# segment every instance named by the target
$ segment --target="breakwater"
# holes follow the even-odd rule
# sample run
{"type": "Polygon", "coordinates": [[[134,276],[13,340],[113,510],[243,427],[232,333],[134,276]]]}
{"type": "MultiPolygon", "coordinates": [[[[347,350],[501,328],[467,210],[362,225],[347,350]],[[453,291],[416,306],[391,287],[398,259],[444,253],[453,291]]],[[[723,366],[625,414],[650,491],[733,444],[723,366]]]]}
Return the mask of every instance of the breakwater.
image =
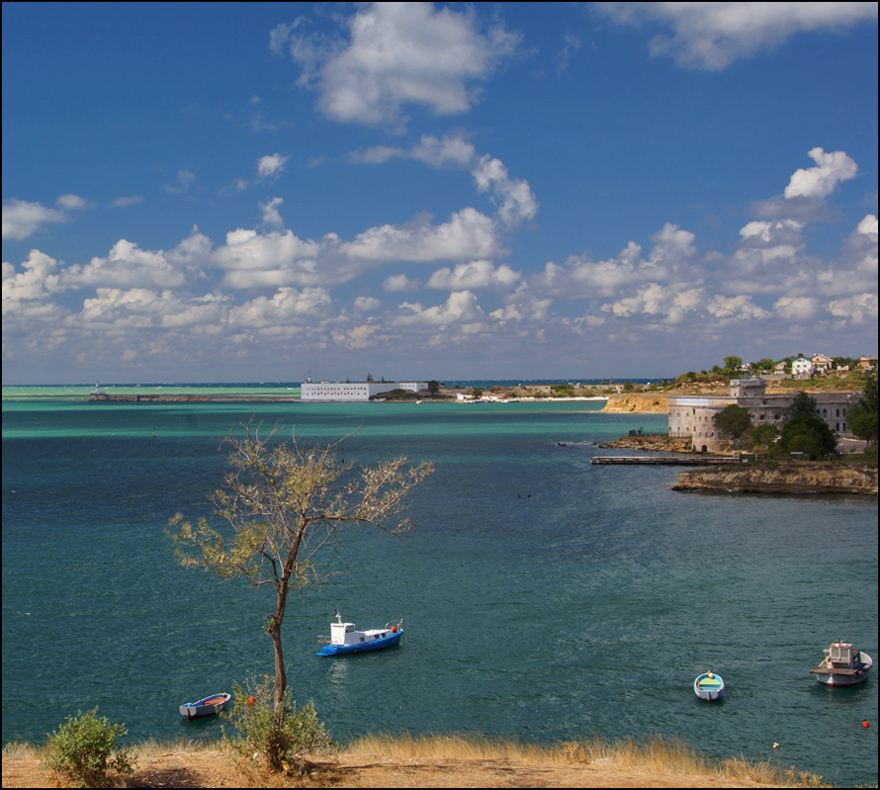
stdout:
{"type": "Polygon", "coordinates": [[[852,464],[809,462],[781,462],[770,465],[746,465],[734,468],[692,470],[681,472],[673,489],[678,491],[701,490],[780,494],[827,493],[869,495],[878,496],[878,469],[865,464],[852,464]]]}
{"type": "Polygon", "coordinates": [[[730,464],[740,463],[738,459],[726,457],[676,456],[595,456],[591,458],[591,464],[608,465],[677,465],[700,466],[730,464]]]}
{"type": "Polygon", "coordinates": [[[299,402],[301,398],[290,396],[232,395],[178,394],[122,394],[90,393],[89,402],[110,403],[223,403],[248,402],[260,402],[283,403],[299,402]]]}

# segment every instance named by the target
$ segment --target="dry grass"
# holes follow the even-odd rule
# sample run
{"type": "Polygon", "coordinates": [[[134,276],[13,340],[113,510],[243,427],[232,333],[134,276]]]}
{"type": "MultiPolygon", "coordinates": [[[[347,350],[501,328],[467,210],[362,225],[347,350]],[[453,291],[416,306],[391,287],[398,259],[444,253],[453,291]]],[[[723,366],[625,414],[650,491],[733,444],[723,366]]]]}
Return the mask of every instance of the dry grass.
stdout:
{"type": "Polygon", "coordinates": [[[344,751],[352,753],[368,753],[396,760],[435,758],[451,760],[511,760],[549,765],[561,765],[581,763],[602,764],[621,770],[648,770],[652,772],[696,776],[709,776],[748,780],[767,785],[803,787],[830,787],[818,776],[805,772],[798,772],[793,768],[783,769],[767,761],[751,761],[741,757],[714,762],[697,753],[683,741],[657,736],[640,741],[629,739],[606,741],[597,736],[581,741],[569,741],[552,747],[459,734],[404,735],[370,735],[355,739],[344,751]]]}
{"type": "MultiPolygon", "coordinates": [[[[255,766],[233,765],[232,756],[220,742],[184,739],[168,742],[150,740],[133,746],[134,757],[144,777],[189,777],[190,773],[170,765],[211,766],[214,776],[225,778],[220,782],[210,782],[200,786],[215,787],[226,783],[234,773],[238,786],[290,786],[291,782],[313,787],[329,786],[343,780],[333,777],[337,771],[352,786],[373,786],[356,784],[344,764],[362,764],[365,756],[383,758],[398,766],[410,766],[419,760],[453,764],[506,764],[541,766],[545,769],[561,771],[587,765],[625,778],[628,773],[639,776],[690,777],[690,783],[699,786],[702,781],[718,786],[719,781],[754,783],[766,786],[807,787],[830,787],[818,776],[791,768],[785,769],[766,761],[752,761],[741,757],[720,761],[712,761],[697,753],[681,740],[659,736],[638,741],[631,739],[607,741],[597,737],[547,746],[463,734],[381,735],[362,736],[341,749],[337,758],[320,760],[320,769],[304,782],[280,775],[269,775],[255,766]],[[163,770],[150,769],[158,764],[163,770]]],[[[8,787],[5,774],[7,757],[33,762],[36,770],[46,752],[46,746],[13,742],[3,747],[4,785],[8,787]]],[[[465,774],[464,782],[474,781],[465,774]]],[[[37,783],[17,786],[41,786],[37,783]]],[[[139,786],[158,786],[152,783],[139,786]]]]}

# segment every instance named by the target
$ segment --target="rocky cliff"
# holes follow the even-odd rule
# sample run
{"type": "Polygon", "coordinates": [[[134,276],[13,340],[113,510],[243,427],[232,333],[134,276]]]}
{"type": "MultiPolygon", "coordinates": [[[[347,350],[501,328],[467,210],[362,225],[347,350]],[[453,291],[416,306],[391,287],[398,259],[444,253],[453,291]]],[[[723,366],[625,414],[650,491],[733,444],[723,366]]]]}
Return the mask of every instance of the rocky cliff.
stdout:
{"type": "Polygon", "coordinates": [[[668,413],[668,396],[655,393],[630,393],[626,394],[611,395],[602,411],[606,412],[627,413],[668,413]]]}
{"type": "Polygon", "coordinates": [[[878,495],[878,467],[865,464],[851,464],[816,462],[781,462],[774,464],[750,465],[692,470],[681,472],[674,490],[712,490],[767,493],[830,493],[878,495]]]}

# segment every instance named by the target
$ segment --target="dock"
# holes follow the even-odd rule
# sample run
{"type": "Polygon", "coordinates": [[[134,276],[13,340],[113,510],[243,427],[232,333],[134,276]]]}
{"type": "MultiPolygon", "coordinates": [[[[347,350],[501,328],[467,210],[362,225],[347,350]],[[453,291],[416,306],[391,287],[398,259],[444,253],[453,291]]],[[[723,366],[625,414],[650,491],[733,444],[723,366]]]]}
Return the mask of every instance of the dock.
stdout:
{"type": "Polygon", "coordinates": [[[685,465],[689,466],[735,464],[741,463],[738,458],[726,457],[680,456],[594,456],[590,459],[592,464],[629,465],[685,465]]]}

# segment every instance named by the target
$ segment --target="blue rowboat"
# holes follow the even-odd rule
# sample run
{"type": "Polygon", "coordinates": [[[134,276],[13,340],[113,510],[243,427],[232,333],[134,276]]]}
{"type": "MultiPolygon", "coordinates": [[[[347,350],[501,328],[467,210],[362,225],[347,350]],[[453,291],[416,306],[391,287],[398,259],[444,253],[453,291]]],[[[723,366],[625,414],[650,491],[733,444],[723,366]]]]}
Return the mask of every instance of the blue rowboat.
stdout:
{"type": "Polygon", "coordinates": [[[724,690],[724,682],[720,675],[710,671],[702,674],[697,677],[694,682],[694,690],[696,695],[700,698],[709,701],[716,700],[720,698],[724,690]]]}
{"type": "Polygon", "coordinates": [[[316,655],[321,656],[338,656],[380,650],[398,645],[403,634],[402,620],[393,623],[388,623],[382,628],[363,630],[356,630],[354,623],[347,623],[342,621],[341,615],[336,611],[337,622],[331,624],[331,635],[329,643],[324,636],[318,639],[326,643],[316,655]]]}
{"type": "Polygon", "coordinates": [[[227,708],[233,696],[228,693],[220,693],[205,698],[196,702],[188,702],[178,708],[181,715],[188,719],[216,714],[218,712],[227,708]]]}

